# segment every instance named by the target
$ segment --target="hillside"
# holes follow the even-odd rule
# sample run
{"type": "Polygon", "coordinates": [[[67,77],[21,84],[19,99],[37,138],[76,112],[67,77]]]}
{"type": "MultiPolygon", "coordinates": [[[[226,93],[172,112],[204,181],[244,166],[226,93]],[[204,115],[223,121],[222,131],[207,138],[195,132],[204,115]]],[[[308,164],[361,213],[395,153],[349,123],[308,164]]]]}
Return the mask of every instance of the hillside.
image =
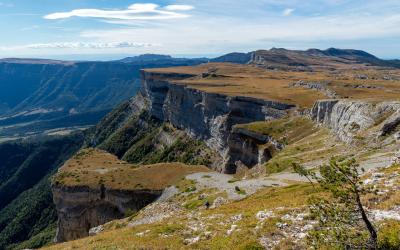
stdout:
{"type": "Polygon", "coordinates": [[[79,127],[96,124],[105,113],[136,94],[140,89],[140,80],[139,69],[145,68],[179,66],[198,65],[202,61],[179,61],[170,59],[156,60],[142,60],[138,62],[123,63],[119,62],[73,62],[38,59],[16,59],[1,59],[0,67],[0,140],[21,139],[27,134],[35,134],[52,129],[68,127],[67,132],[72,127],[79,127]],[[46,125],[44,121],[57,119],[63,117],[58,123],[64,119],[70,122],[58,125],[58,127],[46,125]],[[76,114],[88,117],[86,122],[72,123],[78,116],[70,117],[76,114]],[[42,124],[26,124],[34,121],[42,121],[42,124]],[[5,126],[14,126],[10,129],[4,129],[5,126]]]}
{"type": "Polygon", "coordinates": [[[323,50],[316,49],[300,50],[290,50],[282,48],[272,48],[268,50],[258,50],[247,53],[230,53],[210,60],[209,62],[227,62],[241,64],[258,64],[259,66],[271,69],[277,68],[287,70],[306,71],[311,70],[306,67],[332,69],[355,67],[358,68],[368,66],[400,68],[400,60],[382,60],[364,51],[351,49],[344,49],[330,48],[323,50]]]}
{"type": "Polygon", "coordinates": [[[55,139],[32,143],[1,143],[0,148],[2,159],[0,166],[0,192],[2,199],[0,206],[0,248],[3,249],[20,249],[25,248],[19,245],[24,241],[31,240],[32,247],[39,247],[49,242],[54,237],[55,229],[54,224],[57,219],[57,213],[52,201],[50,185],[51,176],[55,174],[58,168],[62,166],[64,162],[73,156],[79,149],[82,145],[83,139],[80,134],[75,134],[55,139]]]}
{"type": "MultiPolygon", "coordinates": [[[[390,219],[400,217],[397,211],[397,184],[386,184],[390,178],[397,178],[400,124],[399,109],[398,70],[381,70],[365,65],[356,69],[346,67],[329,71],[315,67],[311,73],[285,69],[273,70],[252,65],[243,65],[224,63],[208,63],[199,66],[141,70],[142,84],[140,93],[113,110],[96,125],[85,131],[85,149],[65,163],[53,180],[52,189],[59,216],[56,243],[70,241],[48,249],[92,249],[98,247],[122,249],[134,248],[213,249],[231,248],[236,249],[307,249],[306,234],[316,227],[317,222],[308,213],[307,200],[312,194],[328,197],[322,188],[313,189],[305,178],[293,173],[292,163],[298,163],[310,170],[333,160],[343,162],[354,157],[367,172],[362,180],[375,182],[380,191],[376,196],[363,199],[375,222],[393,223],[390,219]],[[206,199],[212,205],[210,210],[203,210],[206,199]],[[92,217],[100,213],[103,217],[92,217]]],[[[389,230],[379,237],[389,237],[389,230]]]]}
{"type": "MultiPolygon", "coordinates": [[[[140,70],[141,88],[138,94],[123,102],[93,126],[83,132],[84,144],[80,151],[66,160],[52,178],[51,188],[58,218],[57,224],[39,223],[48,227],[21,244],[8,246],[21,248],[47,245],[51,249],[127,249],[131,248],[176,249],[221,248],[244,249],[307,249],[306,235],[316,228],[318,223],[308,212],[306,201],[312,194],[327,197],[327,193],[318,187],[314,189],[307,179],[293,172],[293,162],[312,170],[331,161],[344,162],[354,157],[367,172],[362,179],[380,190],[377,196],[367,196],[363,201],[374,222],[397,223],[389,220],[400,218],[398,211],[397,180],[400,125],[399,112],[400,106],[398,85],[400,71],[395,69],[383,69],[365,64],[346,64],[341,60],[361,56],[375,60],[373,56],[354,50],[311,51],[319,57],[329,56],[329,65],[291,66],[284,64],[272,66],[257,61],[245,65],[228,63],[208,63],[195,66],[149,69],[140,70]],[[56,246],[51,246],[50,240],[57,226],[55,238],[56,246]],[[205,201],[211,202],[211,210],[204,210],[205,201]],[[341,55],[340,62],[330,60],[341,55]]],[[[385,227],[380,235],[382,242],[394,238],[385,227]]],[[[36,211],[48,212],[46,205],[36,211]]],[[[21,203],[29,199],[21,194],[21,203]]]]}

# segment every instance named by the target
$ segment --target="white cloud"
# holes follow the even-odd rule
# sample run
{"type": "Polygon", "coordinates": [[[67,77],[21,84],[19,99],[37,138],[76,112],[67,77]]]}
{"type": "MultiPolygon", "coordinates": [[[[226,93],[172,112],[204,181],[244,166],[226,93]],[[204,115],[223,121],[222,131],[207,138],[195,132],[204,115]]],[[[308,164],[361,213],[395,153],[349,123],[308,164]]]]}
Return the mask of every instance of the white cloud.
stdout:
{"type": "Polygon", "coordinates": [[[23,28],[17,31],[25,31],[39,28],[39,26],[35,26],[37,25],[34,26],[23,28]]]}
{"type": "MultiPolygon", "coordinates": [[[[92,39],[99,42],[134,41],[142,43],[158,41],[164,46],[150,48],[151,52],[158,53],[180,54],[185,53],[201,53],[205,51],[209,53],[222,53],[236,51],[248,52],[257,49],[301,44],[305,47],[315,46],[316,42],[325,44],[329,47],[347,47],[350,41],[365,41],[378,38],[383,40],[397,37],[400,32],[400,26],[392,21],[397,20],[397,16],[387,17],[390,21],[384,19],[380,16],[351,16],[347,15],[339,16],[306,17],[298,16],[288,16],[287,18],[266,16],[259,19],[257,23],[251,20],[238,19],[234,17],[213,17],[205,18],[197,15],[184,22],[174,19],[155,24],[132,27],[122,27],[115,29],[98,29],[84,30],[79,34],[86,39],[92,39]]],[[[145,48],[142,52],[148,52],[145,48]]]]}
{"type": "Polygon", "coordinates": [[[295,9],[292,9],[288,8],[286,9],[281,13],[285,16],[287,16],[291,14],[295,9]]]}
{"type": "Polygon", "coordinates": [[[173,11],[171,10],[189,10],[194,9],[194,7],[189,5],[168,5],[170,6],[166,6],[165,9],[173,11]]]}
{"type": "MultiPolygon", "coordinates": [[[[133,20],[142,19],[161,19],[182,18],[186,18],[190,16],[188,15],[174,12],[170,11],[156,10],[160,5],[152,4],[134,4],[129,6],[127,10],[119,11],[110,10],[88,9],[79,9],[69,12],[55,13],[44,16],[44,18],[49,19],[59,19],[73,17],[71,16],[84,17],[104,18],[121,19],[133,20]]],[[[166,7],[167,10],[189,10],[194,8],[193,6],[183,5],[171,5],[166,7]]]]}
{"type": "Polygon", "coordinates": [[[4,47],[0,47],[0,50],[7,51],[12,50],[35,49],[112,49],[135,48],[140,48],[157,46],[161,46],[161,44],[138,43],[123,42],[109,43],[70,43],[64,42],[66,43],[59,43],[37,44],[33,44],[22,46],[4,47]]]}

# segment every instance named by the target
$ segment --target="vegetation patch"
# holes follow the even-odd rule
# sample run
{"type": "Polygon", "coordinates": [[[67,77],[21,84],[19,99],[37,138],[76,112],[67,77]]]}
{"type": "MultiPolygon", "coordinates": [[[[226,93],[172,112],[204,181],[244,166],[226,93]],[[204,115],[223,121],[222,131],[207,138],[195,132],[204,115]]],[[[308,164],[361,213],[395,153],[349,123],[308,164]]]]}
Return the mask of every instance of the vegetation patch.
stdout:
{"type": "Polygon", "coordinates": [[[259,122],[255,122],[247,124],[235,125],[237,126],[251,131],[270,136],[270,137],[279,142],[285,144],[290,144],[300,140],[320,130],[314,127],[316,122],[310,120],[305,114],[304,116],[300,116],[283,119],[274,120],[274,121],[259,122]]]}
{"type": "MultiPolygon", "coordinates": [[[[120,161],[116,156],[97,149],[85,149],[68,161],[65,164],[61,169],[63,172],[59,173],[54,176],[53,181],[56,185],[69,186],[78,186],[85,185],[93,188],[97,188],[101,185],[105,185],[108,189],[127,190],[142,190],[146,189],[155,190],[161,190],[178,182],[182,178],[190,174],[198,172],[210,172],[210,170],[204,166],[197,165],[193,166],[180,163],[162,163],[137,167],[132,169],[130,165],[120,161]],[[78,165],[79,161],[83,165],[78,165]],[[79,177],[79,183],[77,180],[79,177]]],[[[192,180],[186,180],[187,185],[182,185],[182,188],[189,188],[190,192],[195,191],[195,187],[193,186],[196,182],[192,180]]]]}
{"type": "Polygon", "coordinates": [[[228,179],[228,183],[233,183],[239,181],[241,181],[241,179],[235,177],[233,178],[229,180],[228,179]]]}

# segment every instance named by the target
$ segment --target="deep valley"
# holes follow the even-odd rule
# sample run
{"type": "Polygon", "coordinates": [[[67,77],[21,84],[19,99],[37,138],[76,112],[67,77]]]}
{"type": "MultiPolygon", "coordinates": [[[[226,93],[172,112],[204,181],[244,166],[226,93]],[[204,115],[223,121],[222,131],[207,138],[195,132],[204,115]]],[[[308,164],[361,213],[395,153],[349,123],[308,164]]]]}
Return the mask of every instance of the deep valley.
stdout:
{"type": "MultiPolygon", "coordinates": [[[[0,192],[3,202],[0,207],[0,247],[7,249],[222,249],[310,249],[314,244],[310,235],[322,227],[322,223],[311,211],[310,199],[315,195],[328,200],[334,200],[321,182],[310,182],[310,173],[299,172],[295,166],[302,166],[304,171],[315,171],[315,177],[326,176],[320,166],[335,165],[348,167],[354,159],[358,164],[355,168],[360,174],[359,187],[376,191],[363,195],[361,199],[370,219],[379,230],[377,241],[380,249],[397,249],[398,243],[400,200],[398,193],[400,186],[400,72],[397,61],[385,61],[363,51],[338,49],[297,51],[274,48],[245,54],[235,53],[201,63],[194,61],[154,62],[134,66],[127,63],[84,63],[44,65],[33,64],[23,67],[34,68],[43,74],[33,91],[25,93],[18,102],[5,101],[1,112],[5,126],[8,121],[35,122],[27,125],[3,128],[0,132],[9,137],[36,131],[37,141],[0,143],[3,160],[0,166],[0,192]],[[63,129],[69,130],[69,135],[49,135],[63,129]],[[37,135],[46,130],[48,134],[42,139],[37,135]],[[207,200],[211,208],[204,206],[207,200]]],[[[1,63],[4,72],[29,71],[13,64],[1,63]]],[[[14,73],[0,82],[13,81],[14,73]]]]}

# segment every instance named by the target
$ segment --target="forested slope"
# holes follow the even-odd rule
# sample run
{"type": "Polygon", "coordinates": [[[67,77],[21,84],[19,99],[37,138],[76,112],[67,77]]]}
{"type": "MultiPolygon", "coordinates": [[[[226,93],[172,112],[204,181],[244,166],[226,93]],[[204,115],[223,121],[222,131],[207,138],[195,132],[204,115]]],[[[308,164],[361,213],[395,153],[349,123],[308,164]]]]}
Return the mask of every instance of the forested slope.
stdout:
{"type": "MultiPolygon", "coordinates": [[[[0,249],[7,249],[6,246],[22,242],[34,236],[39,234],[45,229],[52,226],[57,218],[56,210],[52,200],[52,196],[50,186],[51,176],[58,171],[56,170],[60,167],[80,149],[83,143],[83,136],[79,133],[46,141],[31,143],[6,143],[0,144],[1,159],[0,164],[0,196],[2,200],[0,204],[0,249]]],[[[44,243],[49,241],[50,236],[38,235],[33,241],[42,242],[41,238],[45,238],[44,243]]]]}

